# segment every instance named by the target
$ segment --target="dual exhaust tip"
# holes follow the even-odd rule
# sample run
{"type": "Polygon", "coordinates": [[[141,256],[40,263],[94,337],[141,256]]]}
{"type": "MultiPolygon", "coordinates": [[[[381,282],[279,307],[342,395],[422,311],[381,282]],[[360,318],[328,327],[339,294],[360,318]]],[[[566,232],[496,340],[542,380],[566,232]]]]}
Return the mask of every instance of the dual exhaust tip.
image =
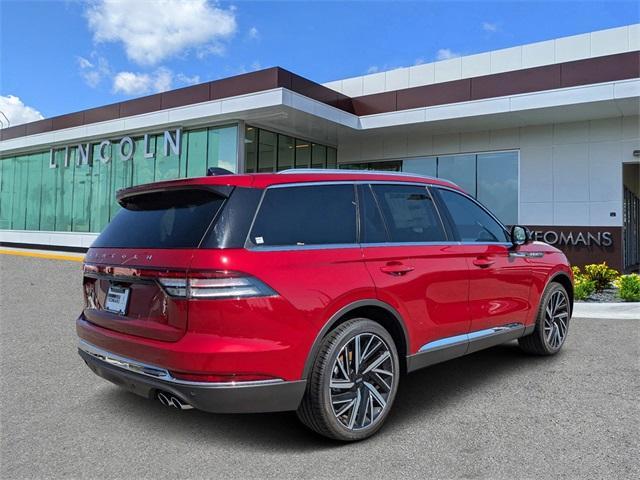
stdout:
{"type": "Polygon", "coordinates": [[[185,410],[194,409],[191,405],[178,398],[172,394],[167,392],[159,391],[156,395],[157,398],[162,405],[180,410],[185,410]]]}

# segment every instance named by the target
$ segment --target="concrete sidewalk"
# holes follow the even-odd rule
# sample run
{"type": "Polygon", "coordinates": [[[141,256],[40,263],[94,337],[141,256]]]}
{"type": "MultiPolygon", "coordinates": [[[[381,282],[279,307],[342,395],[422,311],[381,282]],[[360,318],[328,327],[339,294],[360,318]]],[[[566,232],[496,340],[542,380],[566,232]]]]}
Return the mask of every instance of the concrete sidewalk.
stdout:
{"type": "Polygon", "coordinates": [[[578,318],[618,319],[631,319],[640,320],[640,302],[612,303],[602,303],[576,302],[574,305],[573,317],[578,318]]]}

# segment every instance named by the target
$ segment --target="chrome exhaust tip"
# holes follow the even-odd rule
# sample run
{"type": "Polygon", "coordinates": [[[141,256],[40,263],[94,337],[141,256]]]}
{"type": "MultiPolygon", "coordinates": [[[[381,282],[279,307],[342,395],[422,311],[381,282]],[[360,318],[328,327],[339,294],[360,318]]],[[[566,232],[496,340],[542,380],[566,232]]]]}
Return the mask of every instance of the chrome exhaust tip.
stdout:
{"type": "Polygon", "coordinates": [[[159,391],[156,395],[157,398],[162,405],[180,410],[185,410],[194,409],[191,405],[183,401],[171,394],[166,392],[159,391]]]}

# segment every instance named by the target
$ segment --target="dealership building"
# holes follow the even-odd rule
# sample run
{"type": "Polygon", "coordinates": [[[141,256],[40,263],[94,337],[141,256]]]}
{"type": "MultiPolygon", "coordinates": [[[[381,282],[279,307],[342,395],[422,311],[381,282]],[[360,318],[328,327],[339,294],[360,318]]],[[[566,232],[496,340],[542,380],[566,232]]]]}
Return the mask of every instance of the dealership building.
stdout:
{"type": "Polygon", "coordinates": [[[340,168],[403,171],[451,179],[490,208],[506,224],[529,225],[536,237],[562,248],[575,265],[605,260],[618,269],[637,270],[640,259],[640,24],[636,24],[319,84],[281,68],[276,67],[2,129],[0,133],[0,244],[85,249],[119,209],[114,195],[118,189],[147,182],[204,175],[209,167],[220,167],[236,172],[271,172],[294,168],[340,168]]]}

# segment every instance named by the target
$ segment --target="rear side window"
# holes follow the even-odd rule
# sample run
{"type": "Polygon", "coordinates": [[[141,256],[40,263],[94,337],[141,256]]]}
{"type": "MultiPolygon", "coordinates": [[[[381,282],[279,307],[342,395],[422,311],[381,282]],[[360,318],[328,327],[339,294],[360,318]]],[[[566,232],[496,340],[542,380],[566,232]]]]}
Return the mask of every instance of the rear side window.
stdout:
{"type": "Polygon", "coordinates": [[[382,243],[388,241],[386,229],[377,202],[369,185],[362,185],[359,189],[361,229],[361,242],[366,244],[375,243],[382,243]]]}
{"type": "Polygon", "coordinates": [[[371,185],[380,206],[391,242],[432,242],[445,241],[446,237],[443,227],[432,199],[426,187],[409,185],[371,185]]]}
{"type": "Polygon", "coordinates": [[[444,189],[438,189],[441,198],[446,206],[452,221],[457,231],[462,242],[477,242],[482,243],[509,242],[507,234],[501,225],[488,213],[476,203],[460,193],[444,189]]]}
{"type": "Polygon", "coordinates": [[[356,244],[356,210],[353,184],[343,185],[322,185],[278,188],[271,188],[266,190],[250,235],[251,242],[257,246],[296,246],[334,244],[356,244]]]}
{"type": "Polygon", "coordinates": [[[123,207],[93,244],[92,247],[114,248],[152,248],[156,249],[187,248],[197,248],[209,226],[224,203],[224,198],[211,191],[196,189],[182,189],[136,195],[125,199],[123,203],[123,207]]]}

